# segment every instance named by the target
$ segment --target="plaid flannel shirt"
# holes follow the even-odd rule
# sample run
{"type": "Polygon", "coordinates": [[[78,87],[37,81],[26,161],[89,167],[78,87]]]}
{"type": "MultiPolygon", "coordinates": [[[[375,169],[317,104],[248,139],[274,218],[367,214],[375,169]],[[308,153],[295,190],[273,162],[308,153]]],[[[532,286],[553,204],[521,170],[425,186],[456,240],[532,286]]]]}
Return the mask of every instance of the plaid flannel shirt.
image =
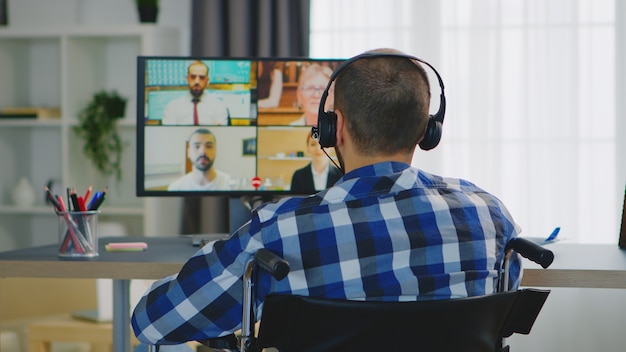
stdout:
{"type": "MultiPolygon", "coordinates": [[[[136,335],[141,342],[165,344],[204,339],[230,334],[241,327],[243,289],[241,279],[246,263],[259,248],[266,248],[286,259],[292,268],[287,277],[279,282],[262,273],[257,284],[257,303],[261,312],[263,297],[269,292],[360,300],[412,300],[445,299],[486,294],[495,292],[504,254],[505,243],[519,234],[519,229],[503,204],[495,197],[467,181],[433,175],[401,163],[385,162],[354,170],[347,174],[329,189],[308,197],[293,197],[262,205],[253,211],[251,220],[227,239],[207,244],[191,257],[178,274],[156,281],[134,309],[131,323],[136,335]]],[[[509,275],[514,289],[519,285],[521,265],[519,257],[514,254],[509,275]]]]}

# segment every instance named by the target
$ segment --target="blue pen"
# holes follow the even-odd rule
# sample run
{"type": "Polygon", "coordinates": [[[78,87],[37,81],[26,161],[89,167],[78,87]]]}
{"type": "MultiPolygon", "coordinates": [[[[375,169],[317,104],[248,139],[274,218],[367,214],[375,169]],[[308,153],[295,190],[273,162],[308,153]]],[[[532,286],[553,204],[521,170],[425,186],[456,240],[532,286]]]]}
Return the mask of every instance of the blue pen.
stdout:
{"type": "Polygon", "coordinates": [[[99,202],[98,200],[103,196],[103,192],[99,191],[95,193],[90,202],[87,208],[87,210],[94,210],[93,207],[99,202]]]}
{"type": "Polygon", "coordinates": [[[546,243],[554,241],[558,235],[560,231],[560,227],[556,227],[553,231],[544,241],[544,243],[546,243]]]}

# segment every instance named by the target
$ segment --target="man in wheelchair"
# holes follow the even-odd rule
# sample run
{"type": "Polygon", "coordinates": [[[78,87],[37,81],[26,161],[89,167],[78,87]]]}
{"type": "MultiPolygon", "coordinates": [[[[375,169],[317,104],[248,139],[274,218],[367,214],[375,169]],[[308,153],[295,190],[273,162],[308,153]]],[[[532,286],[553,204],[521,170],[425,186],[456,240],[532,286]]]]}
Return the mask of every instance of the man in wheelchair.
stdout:
{"type": "MultiPolygon", "coordinates": [[[[502,202],[492,194],[465,180],[438,176],[410,166],[417,146],[424,150],[432,149],[439,143],[445,111],[444,85],[437,71],[423,60],[389,49],[368,52],[348,60],[335,71],[323,94],[317,126],[313,130],[322,147],[334,147],[343,176],[334,186],[311,196],[286,198],[262,205],[253,210],[251,219],[227,239],[209,243],[188,260],[179,273],[156,281],[134,309],[131,324],[139,341],[151,344],[170,344],[202,340],[227,335],[241,328],[243,287],[241,278],[246,264],[260,248],[265,248],[285,259],[290,264],[290,272],[281,282],[260,271],[256,285],[256,306],[261,310],[264,297],[270,293],[354,300],[393,301],[439,300],[489,294],[497,291],[499,273],[504,257],[506,244],[521,231],[502,202]],[[430,84],[423,65],[434,71],[439,82],[440,98],[439,111],[429,116],[430,84]],[[333,98],[334,111],[325,111],[325,101],[333,98]]],[[[510,288],[519,287],[520,259],[515,253],[509,270],[510,288]]]]}

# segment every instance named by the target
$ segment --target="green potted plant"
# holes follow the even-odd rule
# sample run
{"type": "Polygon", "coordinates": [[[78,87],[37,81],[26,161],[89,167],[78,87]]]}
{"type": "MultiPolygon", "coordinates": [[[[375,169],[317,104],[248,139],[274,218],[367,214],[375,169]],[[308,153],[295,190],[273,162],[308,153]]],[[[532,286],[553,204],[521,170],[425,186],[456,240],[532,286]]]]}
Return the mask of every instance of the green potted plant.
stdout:
{"type": "Polygon", "coordinates": [[[157,21],[159,6],[159,0],[135,0],[137,7],[140,23],[154,23],[157,21]]]}
{"type": "Polygon", "coordinates": [[[83,151],[86,157],[91,160],[96,168],[106,176],[114,175],[119,182],[122,178],[121,163],[122,154],[124,146],[118,130],[117,122],[120,118],[124,117],[127,100],[119,95],[115,90],[110,92],[102,90],[94,94],[91,101],[88,104],[78,115],[78,124],[73,127],[75,133],[84,140],[83,151]]]}

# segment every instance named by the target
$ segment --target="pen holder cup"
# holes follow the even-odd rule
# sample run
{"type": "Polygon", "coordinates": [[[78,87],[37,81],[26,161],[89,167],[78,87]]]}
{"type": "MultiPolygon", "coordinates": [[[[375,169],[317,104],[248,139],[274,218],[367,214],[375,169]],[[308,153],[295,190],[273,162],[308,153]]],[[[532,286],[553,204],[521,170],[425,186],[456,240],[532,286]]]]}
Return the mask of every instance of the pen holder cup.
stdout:
{"type": "Polygon", "coordinates": [[[63,212],[57,213],[58,217],[58,234],[59,242],[58,257],[72,257],[74,258],[98,256],[98,244],[97,229],[99,210],[87,211],[63,212]]]}

